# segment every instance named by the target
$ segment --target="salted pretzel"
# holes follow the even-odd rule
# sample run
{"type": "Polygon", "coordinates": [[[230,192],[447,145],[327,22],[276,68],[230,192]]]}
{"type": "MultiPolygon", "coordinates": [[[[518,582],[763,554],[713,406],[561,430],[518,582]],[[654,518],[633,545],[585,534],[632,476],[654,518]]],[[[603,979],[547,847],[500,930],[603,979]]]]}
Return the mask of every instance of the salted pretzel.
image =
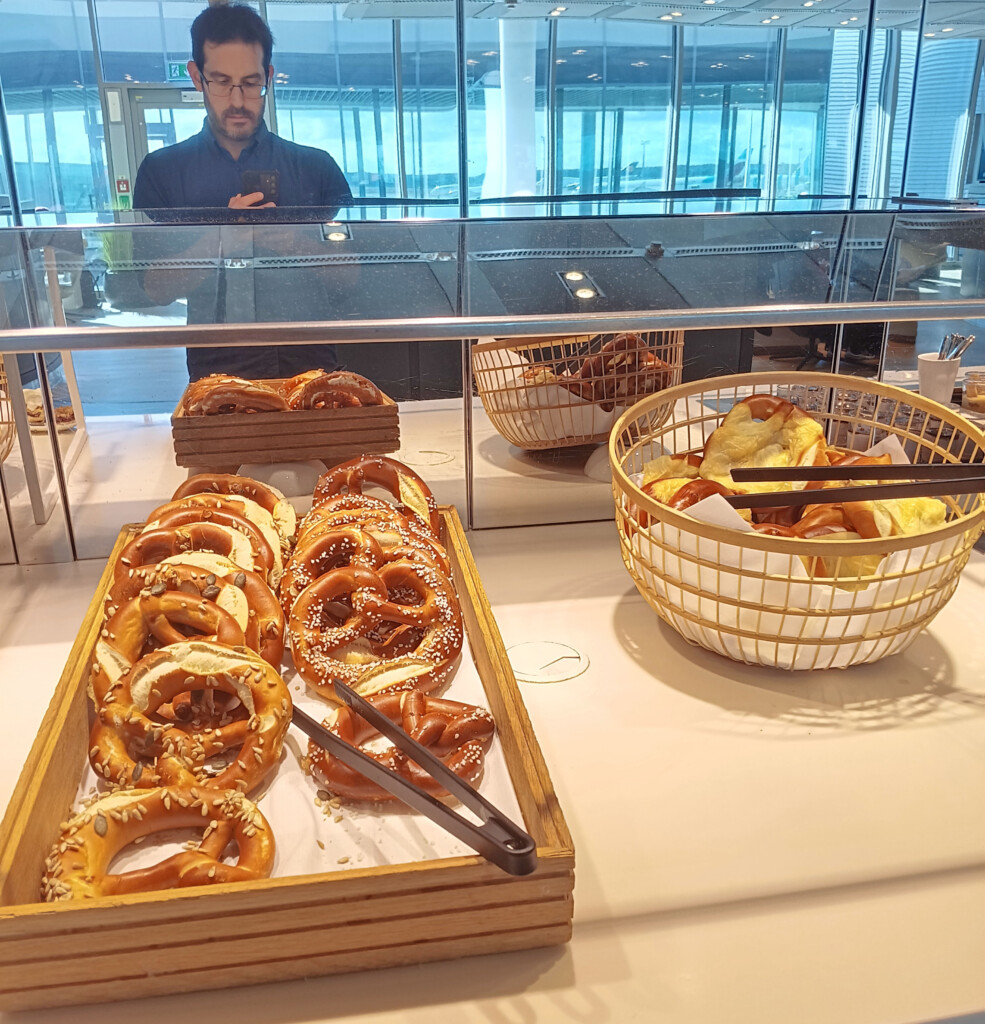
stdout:
{"type": "Polygon", "coordinates": [[[144,590],[159,594],[162,590],[179,591],[212,601],[232,615],[243,632],[246,645],[275,667],[279,666],[283,655],[285,636],[285,618],[278,599],[260,575],[240,568],[227,559],[209,552],[189,552],[154,565],[136,567],[132,572],[114,583],[107,595],[106,618],[111,617],[123,603],[136,597],[144,590]]]}
{"type": "Polygon", "coordinates": [[[176,501],[198,494],[211,494],[250,499],[271,513],[278,532],[289,542],[294,538],[297,526],[297,516],[294,508],[279,489],[251,478],[232,474],[197,474],[192,476],[176,489],[171,500],[176,501]]]}
{"type": "MultiPolygon", "coordinates": [[[[427,539],[420,535],[408,533],[406,541],[397,544],[381,543],[369,526],[351,524],[336,526],[315,534],[298,547],[289,562],[281,582],[280,596],[285,615],[289,616],[294,599],[313,581],[327,572],[343,566],[358,565],[376,569],[385,564],[403,559],[422,563],[438,568],[447,575],[447,567],[443,568],[436,559],[440,557],[429,545],[427,539]]],[[[386,534],[380,533],[381,538],[388,539],[386,534]]]]}
{"type": "Polygon", "coordinates": [[[275,848],[272,831],[257,807],[239,792],[203,793],[196,788],[165,787],[151,790],[119,791],[104,796],[61,825],[61,833],[46,860],[41,893],[43,901],[63,901],[267,878],[272,870],[275,848]],[[203,828],[203,837],[197,847],[174,854],[151,867],[114,873],[108,871],[115,856],[133,842],[169,829],[203,828]],[[233,840],[238,851],[236,864],[224,863],[223,852],[233,840]]]}
{"type": "Polygon", "coordinates": [[[284,391],[289,407],[294,410],[305,409],[340,408],[383,405],[383,396],[379,389],[368,379],[354,372],[337,370],[329,372],[323,371],[299,375],[286,383],[284,391]]]}
{"type": "Polygon", "coordinates": [[[196,599],[187,593],[170,591],[155,593],[147,591],[122,604],[104,624],[94,649],[90,682],[94,699],[99,702],[143,656],[160,647],[186,640],[188,631],[230,646],[245,645],[245,635],[234,617],[215,603],[202,597],[196,599]]]}
{"type": "Polygon", "coordinates": [[[377,663],[408,655],[431,664],[430,670],[415,679],[414,685],[427,692],[440,686],[451,674],[464,642],[460,606],[450,581],[433,566],[403,560],[386,564],[375,570],[357,566],[336,569],[316,579],[294,600],[288,627],[294,661],[300,675],[321,694],[332,697],[334,679],[341,679],[364,694],[383,687],[377,682],[367,683],[362,674],[377,663]]]}
{"type": "Polygon", "coordinates": [[[417,473],[399,462],[385,456],[363,456],[338,465],[319,478],[313,494],[313,507],[320,505],[328,499],[344,493],[351,495],[362,494],[365,485],[374,484],[388,491],[394,498],[397,510],[403,514],[415,516],[428,527],[435,536],[440,536],[440,518],[435,500],[430,490],[417,473]]]}
{"type": "Polygon", "coordinates": [[[142,565],[156,564],[172,556],[194,551],[208,551],[223,555],[244,569],[261,572],[265,576],[264,567],[249,538],[237,530],[217,524],[207,523],[195,523],[184,526],[155,529],[140,534],[123,548],[114,570],[116,580],[123,577],[133,569],[142,565]]]}
{"type": "Polygon", "coordinates": [[[144,787],[165,784],[196,785],[210,790],[239,789],[247,793],[256,788],[277,765],[291,717],[291,702],[288,688],[274,668],[245,647],[232,648],[205,641],[181,641],[147,655],[113,685],[97,705],[97,718],[90,737],[89,759],[96,773],[115,785],[144,787]],[[160,708],[195,690],[208,695],[223,693],[238,700],[244,716],[221,725],[207,725],[213,718],[207,714],[198,721],[161,721],[160,708]],[[215,775],[208,775],[206,759],[240,746],[239,754],[215,775]]]}
{"type": "MultiPolygon", "coordinates": [[[[496,730],[492,716],[484,708],[431,696],[418,689],[399,692],[378,693],[368,698],[374,707],[427,748],[458,776],[473,785],[481,778],[485,750],[496,730]]],[[[420,788],[436,796],[446,795],[446,791],[427,773],[391,744],[381,751],[378,747],[379,732],[347,706],[341,706],[331,714],[324,724],[332,732],[351,745],[357,747],[380,764],[396,772],[420,788]]],[[[381,802],[396,799],[391,794],[341,762],[328,751],[312,742],[309,746],[309,763],[316,778],[334,795],[353,800],[381,802]]]]}
{"type": "Polygon", "coordinates": [[[249,539],[254,557],[272,586],[277,586],[283,573],[283,561],[278,534],[274,533],[274,546],[255,524],[236,512],[202,506],[175,509],[164,513],[151,513],[156,517],[147,523],[142,530],[143,534],[159,529],[170,529],[200,523],[214,524],[230,528],[243,534],[249,539]]]}
{"type": "Polygon", "coordinates": [[[186,416],[200,416],[221,414],[284,411],[290,407],[284,397],[271,387],[261,382],[223,374],[213,374],[190,384],[182,400],[182,409],[186,416]]]}

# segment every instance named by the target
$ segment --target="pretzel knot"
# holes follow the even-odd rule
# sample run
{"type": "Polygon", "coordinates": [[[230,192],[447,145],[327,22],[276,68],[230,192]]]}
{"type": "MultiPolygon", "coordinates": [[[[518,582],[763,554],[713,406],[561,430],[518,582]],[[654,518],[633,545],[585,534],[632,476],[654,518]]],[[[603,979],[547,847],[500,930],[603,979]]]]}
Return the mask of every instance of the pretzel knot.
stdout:
{"type": "Polygon", "coordinates": [[[237,789],[250,793],[278,763],[292,712],[288,689],[276,670],[243,646],[231,649],[204,641],[186,641],[161,649],[140,660],[100,701],[90,739],[89,758],[95,772],[112,784],[141,788],[164,784],[196,785],[208,789],[237,789]],[[209,701],[217,691],[237,698],[244,717],[236,720],[225,714],[217,726],[209,715],[205,721],[215,727],[201,728],[202,721],[172,722],[160,721],[160,708],[185,693],[201,690],[209,701]],[[208,759],[237,747],[241,750],[232,762],[218,766],[218,774],[209,775],[208,759]]]}
{"type": "Polygon", "coordinates": [[[335,526],[329,520],[324,530],[308,536],[298,547],[288,564],[281,582],[280,594],[285,613],[289,616],[296,597],[317,578],[334,569],[351,565],[377,569],[385,564],[402,559],[428,564],[447,573],[447,560],[434,540],[412,532],[394,534],[383,530],[374,531],[371,525],[344,524],[335,526]]]}
{"type": "Polygon", "coordinates": [[[167,787],[150,790],[120,791],[105,796],[62,825],[61,835],[47,858],[41,893],[45,901],[71,900],[192,886],[252,880],[270,876],[276,847],[270,827],[256,806],[237,792],[201,794],[196,788],[167,787]],[[170,829],[204,827],[204,835],[197,848],[177,853],[151,867],[111,874],[108,870],[115,856],[134,841],[170,829]],[[223,852],[232,840],[239,850],[236,864],[224,863],[223,852]]]}
{"type": "Polygon", "coordinates": [[[316,507],[328,499],[343,493],[362,494],[364,485],[374,484],[387,490],[395,499],[397,511],[417,518],[437,537],[440,532],[440,518],[435,500],[430,490],[417,473],[401,463],[385,456],[363,456],[338,465],[318,479],[313,496],[313,506],[316,507]]]}
{"type": "MultiPolygon", "coordinates": [[[[457,775],[473,785],[481,777],[485,750],[493,735],[495,727],[492,716],[483,708],[430,696],[417,689],[379,694],[369,697],[370,703],[438,757],[457,775]]],[[[396,748],[378,749],[379,732],[347,706],[342,706],[323,724],[343,740],[433,795],[446,795],[446,791],[427,773],[396,748]]],[[[392,795],[344,764],[321,747],[312,742],[309,746],[309,762],[314,773],[333,794],[355,800],[380,801],[395,799],[392,795]]]]}
{"type": "Polygon", "coordinates": [[[412,685],[426,691],[435,689],[449,677],[463,645],[463,626],[458,601],[451,583],[435,566],[401,559],[373,570],[359,565],[332,570],[308,585],[293,603],[288,629],[298,674],[321,693],[334,696],[333,681],[338,678],[365,694],[388,688],[406,688],[407,684],[390,679],[367,682],[361,678],[368,668],[408,655],[428,665],[427,672],[417,673],[412,685]]]}
{"type": "Polygon", "coordinates": [[[197,600],[186,592],[165,590],[157,593],[143,592],[120,606],[105,623],[95,647],[90,683],[94,700],[98,703],[141,658],[157,648],[186,640],[188,636],[177,627],[196,632],[204,639],[213,639],[222,645],[239,646],[245,645],[245,635],[233,615],[212,601],[200,596],[197,600]]]}

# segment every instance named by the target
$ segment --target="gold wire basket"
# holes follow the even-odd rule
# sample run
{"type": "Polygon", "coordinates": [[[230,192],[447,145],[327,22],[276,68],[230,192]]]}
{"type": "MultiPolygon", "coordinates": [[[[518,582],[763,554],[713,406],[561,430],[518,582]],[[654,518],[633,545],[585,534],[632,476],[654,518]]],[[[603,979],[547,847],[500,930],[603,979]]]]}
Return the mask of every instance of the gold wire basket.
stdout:
{"type": "Polygon", "coordinates": [[[911,462],[982,462],[985,457],[985,434],[958,414],[915,393],[864,379],[821,373],[759,373],[697,381],[642,400],[615,422],[609,442],[617,523],[624,562],[642,596],[664,621],[690,642],[741,662],[787,669],[821,669],[867,663],[904,650],[949,600],[985,522],[984,496],[977,494],[943,497],[947,510],[944,525],[918,535],[841,542],[779,538],[700,522],[653,500],[638,486],[645,464],[663,454],[701,453],[706,440],[735,402],[753,393],[776,394],[805,409],[825,426],[827,444],[862,452],[890,435],[898,439],[911,462]]]}
{"type": "Polygon", "coordinates": [[[15,437],[15,427],[9,395],[9,387],[2,356],[0,356],[0,465],[4,462],[12,450],[15,437]]]}
{"type": "Polygon", "coordinates": [[[477,343],[472,350],[473,372],[479,396],[494,428],[511,443],[528,451],[604,442],[618,414],[642,397],[681,383],[684,340],[684,331],[637,332],[640,348],[607,350],[626,335],[589,335],[534,339],[524,342],[506,339],[477,343]]]}

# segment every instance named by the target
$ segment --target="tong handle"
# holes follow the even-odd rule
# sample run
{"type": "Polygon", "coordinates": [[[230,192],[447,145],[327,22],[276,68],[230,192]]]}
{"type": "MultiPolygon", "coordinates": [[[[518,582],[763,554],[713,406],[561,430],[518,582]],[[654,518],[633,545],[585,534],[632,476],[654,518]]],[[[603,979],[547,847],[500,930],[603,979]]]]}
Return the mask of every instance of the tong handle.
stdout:
{"type": "Polygon", "coordinates": [[[937,463],[931,464],[862,465],[791,467],[737,467],[731,471],[734,482],[858,480],[875,480],[964,479],[980,475],[985,476],[985,463],[964,464],[960,463],[937,463]]]}
{"type": "Polygon", "coordinates": [[[873,485],[730,495],[723,499],[734,508],[769,508],[783,506],[799,506],[857,501],[981,493],[985,491],[985,476],[880,485],[873,485]]]}
{"type": "Polygon", "coordinates": [[[513,876],[529,874],[537,868],[536,844],[529,835],[449,769],[428,750],[343,683],[335,681],[335,690],[341,700],[369,722],[481,819],[482,824],[478,825],[463,817],[431,795],[346,742],[297,707],[293,709],[292,721],[311,739],[351,768],[429,818],[491,862],[513,876]]]}

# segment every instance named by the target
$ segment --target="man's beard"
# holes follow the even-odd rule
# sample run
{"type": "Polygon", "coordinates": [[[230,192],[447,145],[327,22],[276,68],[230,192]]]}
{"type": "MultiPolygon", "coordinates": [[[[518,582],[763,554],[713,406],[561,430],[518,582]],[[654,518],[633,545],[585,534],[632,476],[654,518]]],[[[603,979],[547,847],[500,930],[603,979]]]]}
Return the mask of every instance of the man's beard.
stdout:
{"type": "Polygon", "coordinates": [[[241,107],[239,108],[227,108],[220,117],[212,110],[208,110],[209,120],[214,132],[236,141],[243,141],[252,138],[256,133],[263,115],[262,107],[259,113],[241,107]],[[249,123],[241,126],[233,126],[228,123],[231,116],[241,116],[249,119],[249,123]]]}

